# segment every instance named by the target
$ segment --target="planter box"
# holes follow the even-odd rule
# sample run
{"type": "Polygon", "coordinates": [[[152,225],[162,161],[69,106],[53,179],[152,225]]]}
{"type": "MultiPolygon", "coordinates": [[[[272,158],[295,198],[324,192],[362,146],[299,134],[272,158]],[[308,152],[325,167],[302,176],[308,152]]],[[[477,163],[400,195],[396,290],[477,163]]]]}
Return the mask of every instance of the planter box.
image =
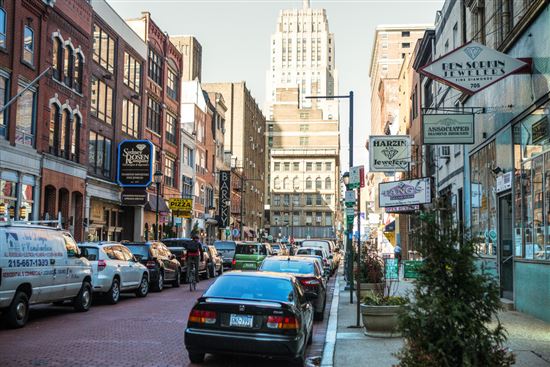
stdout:
{"type": "Polygon", "coordinates": [[[361,304],[361,309],[363,324],[365,328],[365,335],[373,337],[384,337],[389,338],[396,337],[400,337],[401,333],[397,330],[398,318],[397,316],[401,307],[402,306],[374,306],[361,304]]]}

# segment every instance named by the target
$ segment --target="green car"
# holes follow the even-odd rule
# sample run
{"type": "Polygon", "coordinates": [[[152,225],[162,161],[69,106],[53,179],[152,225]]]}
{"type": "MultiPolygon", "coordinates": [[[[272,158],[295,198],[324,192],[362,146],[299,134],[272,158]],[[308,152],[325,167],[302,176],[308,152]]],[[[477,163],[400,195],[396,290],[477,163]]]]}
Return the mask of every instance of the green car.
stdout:
{"type": "Polygon", "coordinates": [[[233,263],[233,269],[238,270],[257,270],[264,259],[268,256],[272,256],[272,250],[269,244],[254,242],[240,242],[236,244],[235,253],[233,263]]]}

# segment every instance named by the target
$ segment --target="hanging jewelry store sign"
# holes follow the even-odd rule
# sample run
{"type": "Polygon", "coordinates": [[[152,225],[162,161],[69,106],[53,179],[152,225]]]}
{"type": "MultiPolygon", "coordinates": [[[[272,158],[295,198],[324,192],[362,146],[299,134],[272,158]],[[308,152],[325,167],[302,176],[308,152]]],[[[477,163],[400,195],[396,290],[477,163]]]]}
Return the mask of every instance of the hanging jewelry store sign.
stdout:
{"type": "Polygon", "coordinates": [[[379,198],[379,207],[392,207],[410,205],[426,204],[431,202],[431,179],[428,177],[418,179],[389,182],[384,182],[380,183],[378,188],[379,198]]]}
{"type": "Polygon", "coordinates": [[[474,114],[423,114],[423,144],[441,144],[445,145],[462,144],[474,144],[474,114]]]}
{"type": "Polygon", "coordinates": [[[384,135],[380,136],[370,136],[369,142],[370,172],[406,172],[409,168],[411,153],[411,141],[410,136],[393,136],[384,135]]]}
{"type": "Polygon", "coordinates": [[[469,94],[474,94],[486,88],[500,80],[514,73],[529,69],[529,64],[519,59],[514,58],[476,42],[470,42],[452,51],[420,69],[421,73],[433,79],[469,94]]]}

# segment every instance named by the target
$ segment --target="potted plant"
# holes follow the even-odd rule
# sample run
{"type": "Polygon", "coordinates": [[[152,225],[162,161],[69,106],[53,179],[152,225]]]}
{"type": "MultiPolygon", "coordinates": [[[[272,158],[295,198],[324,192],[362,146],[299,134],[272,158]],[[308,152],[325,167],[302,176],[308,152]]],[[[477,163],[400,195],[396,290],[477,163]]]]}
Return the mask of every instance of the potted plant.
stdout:
{"type": "Polygon", "coordinates": [[[384,272],[383,270],[384,264],[382,260],[378,255],[375,249],[368,247],[362,260],[358,275],[360,283],[360,287],[362,291],[373,291],[382,295],[384,287],[384,272]]]}
{"type": "Polygon", "coordinates": [[[366,335],[374,337],[399,337],[401,334],[398,329],[398,318],[403,306],[410,302],[407,297],[385,295],[375,292],[369,291],[366,296],[362,299],[361,308],[362,319],[366,335]]]}

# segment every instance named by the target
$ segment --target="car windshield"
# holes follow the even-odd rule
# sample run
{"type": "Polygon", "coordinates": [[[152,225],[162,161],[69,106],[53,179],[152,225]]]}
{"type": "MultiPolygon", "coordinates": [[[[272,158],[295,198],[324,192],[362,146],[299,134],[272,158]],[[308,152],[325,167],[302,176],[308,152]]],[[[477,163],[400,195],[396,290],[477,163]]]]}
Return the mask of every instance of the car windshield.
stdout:
{"type": "Polygon", "coordinates": [[[323,256],[323,251],[319,249],[301,248],[302,249],[298,249],[297,254],[300,255],[310,255],[323,256]]]}
{"type": "Polygon", "coordinates": [[[254,244],[240,244],[236,246],[235,254],[250,255],[254,255],[258,254],[258,245],[254,244]]]}
{"type": "Polygon", "coordinates": [[[308,261],[284,260],[268,260],[263,262],[260,268],[263,271],[268,271],[289,273],[298,274],[310,274],[314,273],[314,264],[308,261]]]}
{"type": "Polygon", "coordinates": [[[81,252],[81,256],[85,257],[87,260],[92,261],[97,261],[99,257],[99,249],[95,247],[81,246],[79,246],[81,252]]]}
{"type": "Polygon", "coordinates": [[[302,242],[302,247],[320,247],[326,249],[329,253],[330,251],[330,247],[329,243],[324,241],[319,241],[307,240],[302,242]]]}
{"type": "Polygon", "coordinates": [[[290,301],[293,293],[293,288],[289,279],[262,277],[230,275],[226,275],[217,279],[215,283],[208,289],[204,295],[206,297],[211,297],[232,298],[252,300],[263,300],[267,301],[271,300],[285,302],[290,301]]]}
{"type": "Polygon", "coordinates": [[[164,245],[170,248],[179,247],[181,248],[182,247],[186,248],[186,245],[193,240],[189,240],[171,239],[167,239],[162,241],[164,245]]]}
{"type": "Polygon", "coordinates": [[[217,250],[235,250],[235,246],[236,246],[234,242],[224,241],[215,241],[214,244],[217,250]]]}
{"type": "Polygon", "coordinates": [[[139,259],[146,260],[149,258],[149,250],[148,246],[139,245],[135,245],[125,244],[127,248],[131,251],[133,255],[136,255],[139,259]]]}

